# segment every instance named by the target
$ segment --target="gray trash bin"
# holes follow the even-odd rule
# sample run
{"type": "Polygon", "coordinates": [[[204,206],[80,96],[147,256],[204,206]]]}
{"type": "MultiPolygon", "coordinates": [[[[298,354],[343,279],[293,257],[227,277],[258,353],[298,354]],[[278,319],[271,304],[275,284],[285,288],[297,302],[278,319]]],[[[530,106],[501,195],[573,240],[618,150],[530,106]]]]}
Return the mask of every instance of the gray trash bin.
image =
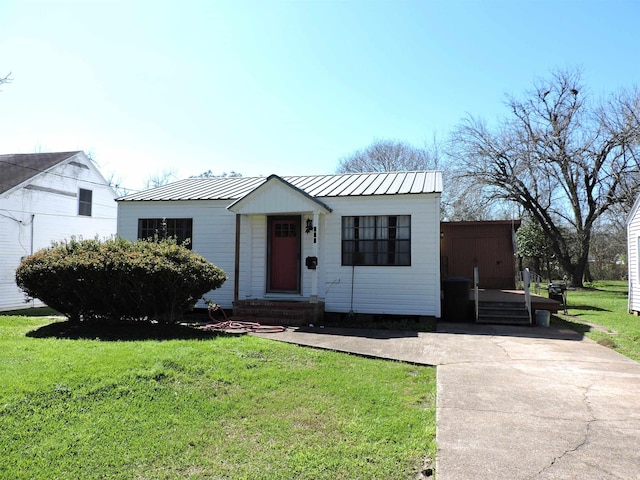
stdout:
{"type": "Polygon", "coordinates": [[[471,320],[470,309],[470,288],[471,280],[465,277],[448,277],[442,280],[443,301],[442,306],[442,315],[443,319],[448,321],[467,322],[471,320]]]}
{"type": "Polygon", "coordinates": [[[542,327],[549,327],[550,319],[550,312],[546,310],[537,310],[535,311],[536,317],[536,325],[542,327]]]}

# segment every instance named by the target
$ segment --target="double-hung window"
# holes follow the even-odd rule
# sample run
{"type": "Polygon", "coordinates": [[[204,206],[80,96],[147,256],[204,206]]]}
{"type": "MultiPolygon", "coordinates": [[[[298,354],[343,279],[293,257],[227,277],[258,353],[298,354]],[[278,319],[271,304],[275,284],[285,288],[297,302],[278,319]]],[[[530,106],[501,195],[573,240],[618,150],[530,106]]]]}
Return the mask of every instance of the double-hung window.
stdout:
{"type": "Polygon", "coordinates": [[[92,190],[89,190],[80,188],[79,190],[78,215],[85,216],[92,216],[92,190]]]}
{"type": "Polygon", "coordinates": [[[411,266],[411,215],[393,215],[391,216],[342,216],[342,265],[395,266],[411,266]]]}
{"type": "Polygon", "coordinates": [[[192,218],[151,218],[147,219],[138,219],[138,239],[158,239],[175,238],[177,243],[185,246],[190,249],[192,248],[192,218]]]}

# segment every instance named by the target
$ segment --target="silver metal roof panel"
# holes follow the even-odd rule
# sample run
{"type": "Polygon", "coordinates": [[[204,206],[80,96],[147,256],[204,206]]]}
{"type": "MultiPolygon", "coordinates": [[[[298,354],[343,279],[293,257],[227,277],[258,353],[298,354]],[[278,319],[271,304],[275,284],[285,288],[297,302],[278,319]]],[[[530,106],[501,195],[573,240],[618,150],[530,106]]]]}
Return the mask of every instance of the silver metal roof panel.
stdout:
{"type": "MultiPolygon", "coordinates": [[[[384,172],[305,176],[285,176],[281,178],[310,196],[319,198],[326,197],[384,195],[434,193],[442,191],[442,171],[419,171],[417,172],[384,172]]],[[[267,177],[218,177],[214,178],[188,178],[155,188],[135,193],[119,198],[118,201],[160,201],[183,200],[237,200],[245,196],[267,180],[267,177]]]]}

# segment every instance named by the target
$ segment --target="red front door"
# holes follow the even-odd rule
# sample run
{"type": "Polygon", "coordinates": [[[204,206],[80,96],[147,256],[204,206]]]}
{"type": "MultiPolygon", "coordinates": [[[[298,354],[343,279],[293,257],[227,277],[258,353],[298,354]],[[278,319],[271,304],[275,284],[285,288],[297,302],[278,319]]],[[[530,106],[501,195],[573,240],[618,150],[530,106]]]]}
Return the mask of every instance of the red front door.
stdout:
{"type": "Polygon", "coordinates": [[[300,254],[300,216],[289,216],[287,217],[269,217],[269,228],[268,291],[273,292],[299,292],[300,254]]]}

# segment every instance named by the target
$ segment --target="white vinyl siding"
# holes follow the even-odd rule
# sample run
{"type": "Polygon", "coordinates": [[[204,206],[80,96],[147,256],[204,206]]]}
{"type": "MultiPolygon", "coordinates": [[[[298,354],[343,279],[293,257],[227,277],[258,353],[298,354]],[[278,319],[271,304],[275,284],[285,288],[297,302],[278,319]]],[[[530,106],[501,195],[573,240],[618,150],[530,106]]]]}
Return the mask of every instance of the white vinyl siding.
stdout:
{"type": "Polygon", "coordinates": [[[640,312],[640,197],[637,198],[627,222],[627,257],[628,279],[629,284],[628,305],[629,310],[635,312],[640,312]]]}
{"type": "Polygon", "coordinates": [[[627,228],[628,229],[627,246],[628,252],[627,256],[629,289],[628,306],[630,311],[640,312],[640,267],[639,263],[640,241],[640,214],[636,211],[635,215],[631,218],[627,228]]]}
{"type": "MultiPolygon", "coordinates": [[[[636,239],[636,248],[634,254],[635,252],[635,263],[636,267],[638,266],[638,260],[637,262],[638,256],[638,252],[640,252],[640,237],[639,235],[636,239]]],[[[640,268],[635,268],[637,269],[636,273],[637,277],[636,276],[636,280],[640,285],[640,268]]]]}

